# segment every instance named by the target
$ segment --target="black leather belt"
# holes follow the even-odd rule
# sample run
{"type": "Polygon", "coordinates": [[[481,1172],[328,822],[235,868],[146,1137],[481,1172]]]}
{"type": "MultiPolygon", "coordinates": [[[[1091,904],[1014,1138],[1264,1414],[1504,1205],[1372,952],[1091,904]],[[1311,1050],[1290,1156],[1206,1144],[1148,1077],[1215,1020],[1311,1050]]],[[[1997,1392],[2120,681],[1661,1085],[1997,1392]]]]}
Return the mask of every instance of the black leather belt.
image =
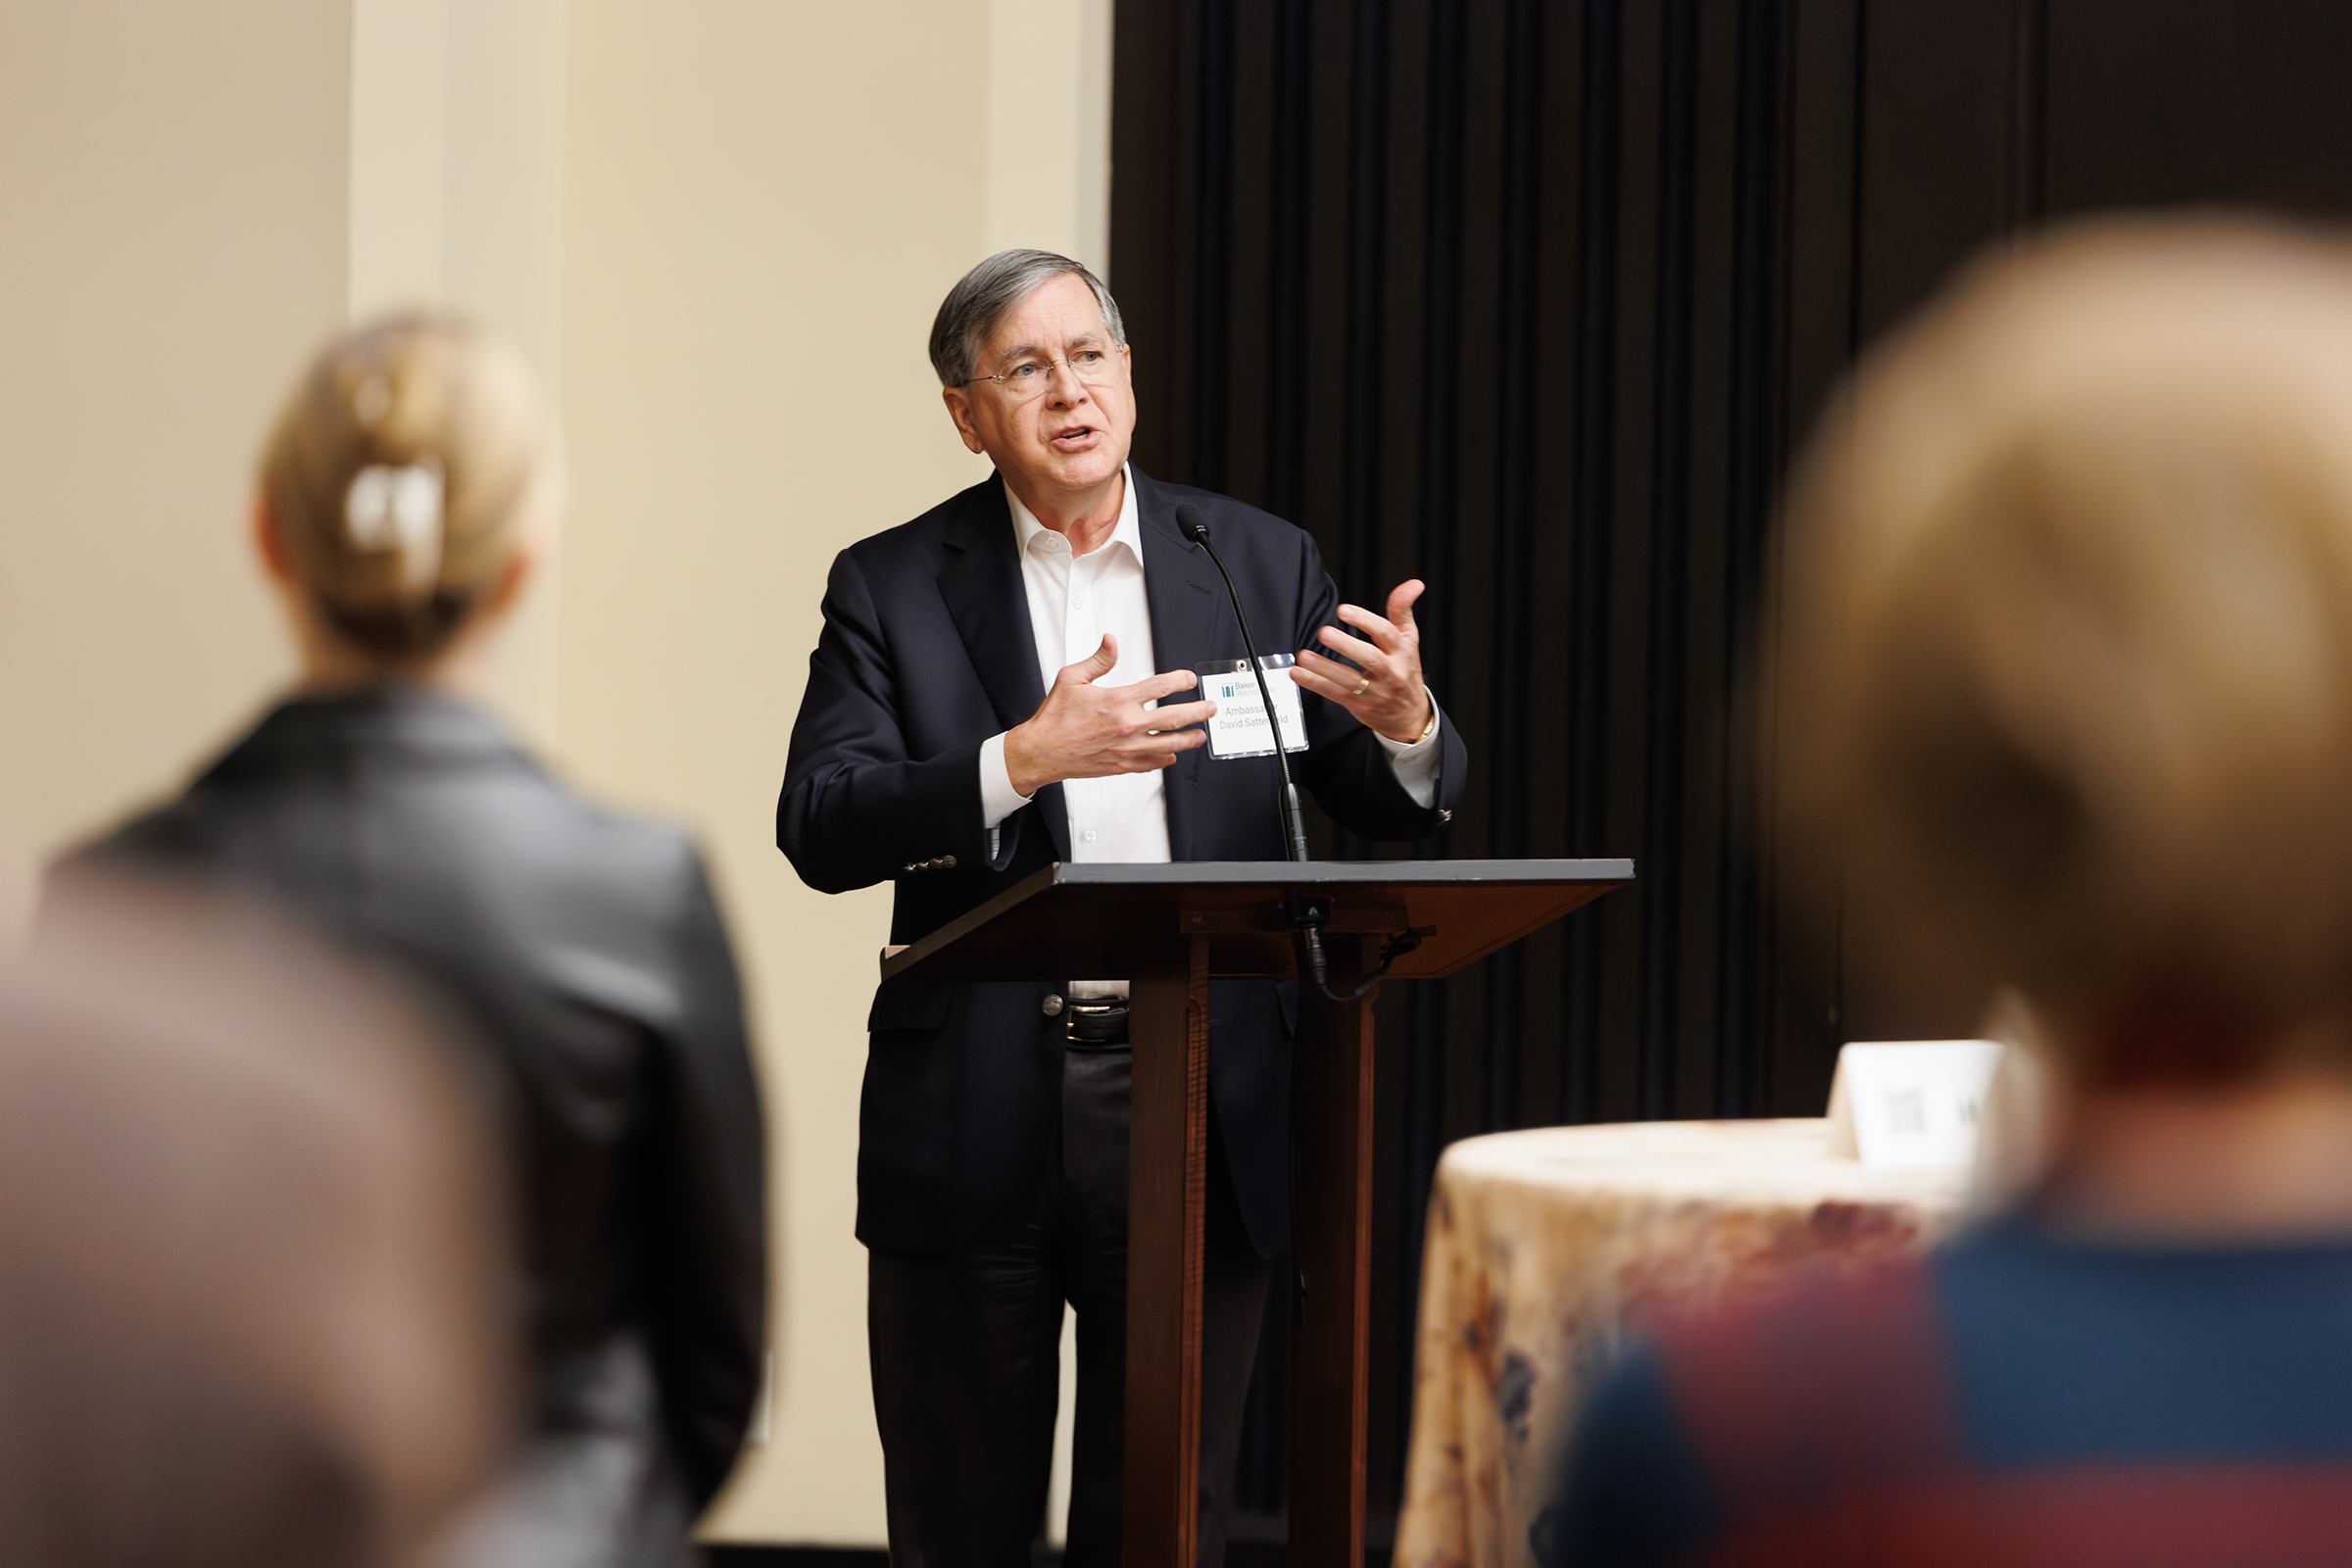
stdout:
{"type": "Polygon", "coordinates": [[[1062,1021],[1066,1045],[1073,1050],[1107,1050],[1125,1048],[1129,1043],[1128,1025],[1129,1004],[1122,998],[1068,998],[1052,994],[1045,999],[1042,1007],[1049,1017],[1058,1015],[1062,1021]]]}

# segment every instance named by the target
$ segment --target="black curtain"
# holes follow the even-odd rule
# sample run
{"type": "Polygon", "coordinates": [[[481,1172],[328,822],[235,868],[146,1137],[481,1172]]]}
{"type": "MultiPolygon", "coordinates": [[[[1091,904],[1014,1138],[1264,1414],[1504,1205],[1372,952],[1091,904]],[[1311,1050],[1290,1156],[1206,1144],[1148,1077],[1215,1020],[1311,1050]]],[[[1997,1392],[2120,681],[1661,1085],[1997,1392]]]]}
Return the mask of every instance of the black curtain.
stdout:
{"type": "MultiPolygon", "coordinates": [[[[1110,274],[1137,351],[1141,466],[1260,504],[1310,530],[1347,595],[1370,606],[1404,576],[1422,576],[1425,664],[1473,756],[1472,795],[1445,840],[1418,846],[1360,844],[1321,824],[1320,855],[1634,856],[1640,883],[1450,982],[1389,986],[1382,997],[1373,1512],[1395,1510],[1405,1437],[1420,1219],[1443,1144],[1484,1130],[1636,1117],[1820,1113],[1839,1040],[1972,1032],[1973,999],[1912,999],[1845,972],[1829,874],[1777,853],[1769,656],[1755,658],[1776,576],[1770,519],[1790,458],[1852,358],[1982,248],[2047,220],[2114,207],[2219,203],[2331,216],[2352,207],[2352,99],[2333,79],[2352,52],[2352,7],[2315,0],[1118,0],[1110,274]]],[[[1248,1508],[1282,1509],[1281,1376],[1289,1312],[1271,1309],[1241,1488],[1248,1508]]]]}

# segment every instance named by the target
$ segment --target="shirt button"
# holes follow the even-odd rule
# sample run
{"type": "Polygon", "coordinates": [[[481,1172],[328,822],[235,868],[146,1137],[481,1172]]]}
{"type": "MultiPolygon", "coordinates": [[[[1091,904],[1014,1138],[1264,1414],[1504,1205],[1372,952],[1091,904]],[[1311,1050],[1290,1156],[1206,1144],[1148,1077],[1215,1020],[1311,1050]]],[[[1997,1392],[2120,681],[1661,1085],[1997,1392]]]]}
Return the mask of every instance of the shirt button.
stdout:
{"type": "Polygon", "coordinates": [[[1089,843],[1095,843],[1099,837],[1096,829],[1085,829],[1082,835],[1083,841],[1089,843]]]}
{"type": "Polygon", "coordinates": [[[1072,609],[1082,610],[1086,608],[1088,602],[1084,596],[1074,598],[1071,602],[1072,609]]]}

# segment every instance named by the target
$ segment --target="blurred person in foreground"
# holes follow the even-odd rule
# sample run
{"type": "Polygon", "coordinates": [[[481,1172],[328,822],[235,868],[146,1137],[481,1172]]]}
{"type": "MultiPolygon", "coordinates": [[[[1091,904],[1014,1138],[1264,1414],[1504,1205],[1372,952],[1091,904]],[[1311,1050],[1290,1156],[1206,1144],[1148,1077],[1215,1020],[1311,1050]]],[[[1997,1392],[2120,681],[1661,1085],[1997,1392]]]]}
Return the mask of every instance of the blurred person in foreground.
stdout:
{"type": "Polygon", "coordinates": [[[1801,1281],[1774,1298],[1666,1330],[1620,1364],[1586,1411],[1548,1555],[1565,1564],[2352,1564],[2352,247],[2279,230],[2121,223],[2079,229],[1987,265],[1868,365],[1799,485],[1790,520],[1784,702],[1798,803],[1817,851],[1843,856],[1851,919],[1886,921],[1905,983],[2005,980],[2024,995],[2061,1084],[2048,1166],[2017,1203],[1936,1251],[1858,1282],[1801,1281]]]}
{"type": "Polygon", "coordinates": [[[304,371],[262,461],[256,543],[290,618],[305,667],[300,686],[172,803],[134,820],[83,855],[97,864],[262,890],[439,991],[492,1048],[512,1110],[536,1428],[510,1488],[498,1563],[661,1565],[694,1558],[687,1534],[731,1469],[760,1388],[767,1282],[762,1124],[733,956],[699,854],[682,833],[603,811],[551,778],[471,699],[489,647],[553,541],[561,475],[553,418],[516,355],[463,322],[401,315],[331,342],[304,371]]]}
{"type": "Polygon", "coordinates": [[[35,950],[0,975],[0,1560],[15,1568],[442,1568],[460,1516],[497,1473],[515,1412],[507,1202],[481,1104],[433,1018],[346,957],[249,906],[76,874],[55,885],[35,950]]]}

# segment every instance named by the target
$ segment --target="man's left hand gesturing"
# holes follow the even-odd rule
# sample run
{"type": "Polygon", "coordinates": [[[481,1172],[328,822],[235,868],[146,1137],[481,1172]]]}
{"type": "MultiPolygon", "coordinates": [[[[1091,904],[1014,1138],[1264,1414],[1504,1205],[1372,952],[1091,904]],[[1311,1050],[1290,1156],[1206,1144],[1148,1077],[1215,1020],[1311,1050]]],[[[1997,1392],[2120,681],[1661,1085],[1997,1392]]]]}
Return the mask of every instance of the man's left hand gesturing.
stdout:
{"type": "Polygon", "coordinates": [[[1317,637],[1328,652],[1300,650],[1294,677],[1299,688],[1334,701],[1379,734],[1407,745],[1422,737],[1434,709],[1422,679],[1418,632],[1410,609],[1426,588],[1420,579],[1411,579],[1397,586],[1389,596],[1386,618],[1349,603],[1339,606],[1338,618],[1365,634],[1357,638],[1331,626],[1321,628],[1317,637]],[[1359,668],[1353,668],[1329,655],[1340,654],[1359,668]]]}

